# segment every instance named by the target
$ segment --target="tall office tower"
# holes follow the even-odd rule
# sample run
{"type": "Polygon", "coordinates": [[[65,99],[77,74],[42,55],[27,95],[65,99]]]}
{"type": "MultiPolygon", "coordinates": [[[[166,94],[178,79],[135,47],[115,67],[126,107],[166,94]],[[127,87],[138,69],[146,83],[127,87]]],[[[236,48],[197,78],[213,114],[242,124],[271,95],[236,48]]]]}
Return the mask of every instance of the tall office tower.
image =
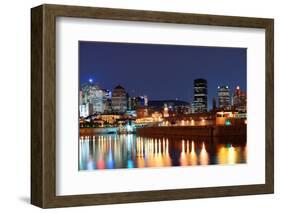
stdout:
{"type": "Polygon", "coordinates": [[[228,86],[226,85],[222,85],[224,86],[218,86],[218,107],[221,109],[226,110],[230,110],[231,108],[230,91],[228,86]]]}
{"type": "Polygon", "coordinates": [[[193,112],[196,113],[207,112],[208,107],[207,98],[208,100],[207,96],[208,92],[207,87],[207,80],[203,79],[195,79],[194,82],[194,95],[193,108],[193,112]]]}
{"type": "Polygon", "coordinates": [[[79,96],[79,100],[80,116],[85,117],[86,117],[92,114],[101,114],[108,110],[108,104],[107,104],[109,97],[109,91],[103,89],[98,85],[89,80],[89,82],[85,84],[81,87],[81,90],[79,96]]]}
{"type": "Polygon", "coordinates": [[[122,86],[119,85],[115,87],[112,93],[112,111],[119,114],[125,113],[127,110],[127,94],[125,90],[122,86]]]}
{"type": "Polygon", "coordinates": [[[246,108],[247,102],[246,97],[246,93],[241,90],[239,86],[238,85],[234,91],[233,97],[232,99],[232,103],[233,109],[234,109],[240,112],[246,112],[246,108]]]}

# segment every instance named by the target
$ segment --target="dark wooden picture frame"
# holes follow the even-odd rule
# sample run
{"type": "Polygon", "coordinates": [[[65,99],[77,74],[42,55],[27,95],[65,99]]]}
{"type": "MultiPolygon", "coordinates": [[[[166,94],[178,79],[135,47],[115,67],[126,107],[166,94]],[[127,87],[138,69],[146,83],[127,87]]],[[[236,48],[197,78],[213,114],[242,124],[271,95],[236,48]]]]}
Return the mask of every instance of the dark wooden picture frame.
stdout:
{"type": "Polygon", "coordinates": [[[31,9],[31,120],[31,204],[44,208],[91,205],[122,203],[157,201],[228,196],[274,193],[274,74],[274,19],[206,15],[163,12],[86,7],[55,5],[42,5],[31,9]],[[101,19],[136,21],[201,25],[258,28],[265,29],[266,39],[265,43],[266,45],[266,74],[266,118],[265,120],[266,132],[265,140],[266,144],[265,154],[266,158],[265,177],[265,184],[200,188],[186,189],[178,189],[151,191],[113,193],[81,195],[59,196],[56,195],[56,39],[56,17],[67,17],[101,19]]]}

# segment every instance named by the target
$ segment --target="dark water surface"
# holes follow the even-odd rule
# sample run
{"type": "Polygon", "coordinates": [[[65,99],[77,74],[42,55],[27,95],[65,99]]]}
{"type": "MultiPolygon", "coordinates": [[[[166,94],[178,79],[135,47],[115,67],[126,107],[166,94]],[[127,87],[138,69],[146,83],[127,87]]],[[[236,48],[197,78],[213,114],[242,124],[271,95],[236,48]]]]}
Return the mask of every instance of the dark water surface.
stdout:
{"type": "Polygon", "coordinates": [[[79,170],[86,170],[114,169],[123,168],[133,168],[156,167],[185,166],[200,165],[233,164],[246,163],[247,153],[246,138],[233,137],[229,138],[201,138],[193,139],[178,137],[141,137],[134,134],[117,135],[113,134],[110,135],[81,136],[79,142],[79,170]]]}

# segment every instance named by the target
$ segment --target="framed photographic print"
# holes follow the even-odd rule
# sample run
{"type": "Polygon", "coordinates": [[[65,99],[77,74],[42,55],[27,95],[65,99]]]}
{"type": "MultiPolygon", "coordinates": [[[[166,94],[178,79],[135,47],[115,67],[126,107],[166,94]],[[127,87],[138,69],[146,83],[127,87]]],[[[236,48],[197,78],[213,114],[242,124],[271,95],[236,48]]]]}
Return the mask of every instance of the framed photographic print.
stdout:
{"type": "Polygon", "coordinates": [[[170,200],[274,193],[274,98],[274,24],[273,19],[225,16],[87,7],[56,5],[42,5],[31,9],[31,97],[32,122],[31,131],[31,203],[43,208],[170,200]]]}

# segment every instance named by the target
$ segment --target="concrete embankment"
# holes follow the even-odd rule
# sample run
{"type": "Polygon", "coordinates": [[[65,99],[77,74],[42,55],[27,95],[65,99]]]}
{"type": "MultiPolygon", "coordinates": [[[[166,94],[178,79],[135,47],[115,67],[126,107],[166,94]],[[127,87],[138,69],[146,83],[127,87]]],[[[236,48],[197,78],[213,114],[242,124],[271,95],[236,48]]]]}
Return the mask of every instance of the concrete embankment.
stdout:
{"type": "Polygon", "coordinates": [[[213,136],[242,136],[246,136],[247,132],[247,126],[245,125],[238,125],[236,126],[215,126],[213,130],[213,136]]]}
{"type": "Polygon", "coordinates": [[[187,136],[191,137],[196,136],[205,137],[234,136],[245,136],[246,134],[246,125],[242,125],[244,126],[180,126],[158,127],[151,127],[137,128],[137,130],[136,131],[138,135],[143,136],[149,136],[158,135],[167,136],[171,135],[176,136],[187,136]]]}
{"type": "Polygon", "coordinates": [[[117,127],[114,127],[110,128],[80,128],[80,136],[90,135],[94,135],[105,134],[117,133],[117,127]]]}

